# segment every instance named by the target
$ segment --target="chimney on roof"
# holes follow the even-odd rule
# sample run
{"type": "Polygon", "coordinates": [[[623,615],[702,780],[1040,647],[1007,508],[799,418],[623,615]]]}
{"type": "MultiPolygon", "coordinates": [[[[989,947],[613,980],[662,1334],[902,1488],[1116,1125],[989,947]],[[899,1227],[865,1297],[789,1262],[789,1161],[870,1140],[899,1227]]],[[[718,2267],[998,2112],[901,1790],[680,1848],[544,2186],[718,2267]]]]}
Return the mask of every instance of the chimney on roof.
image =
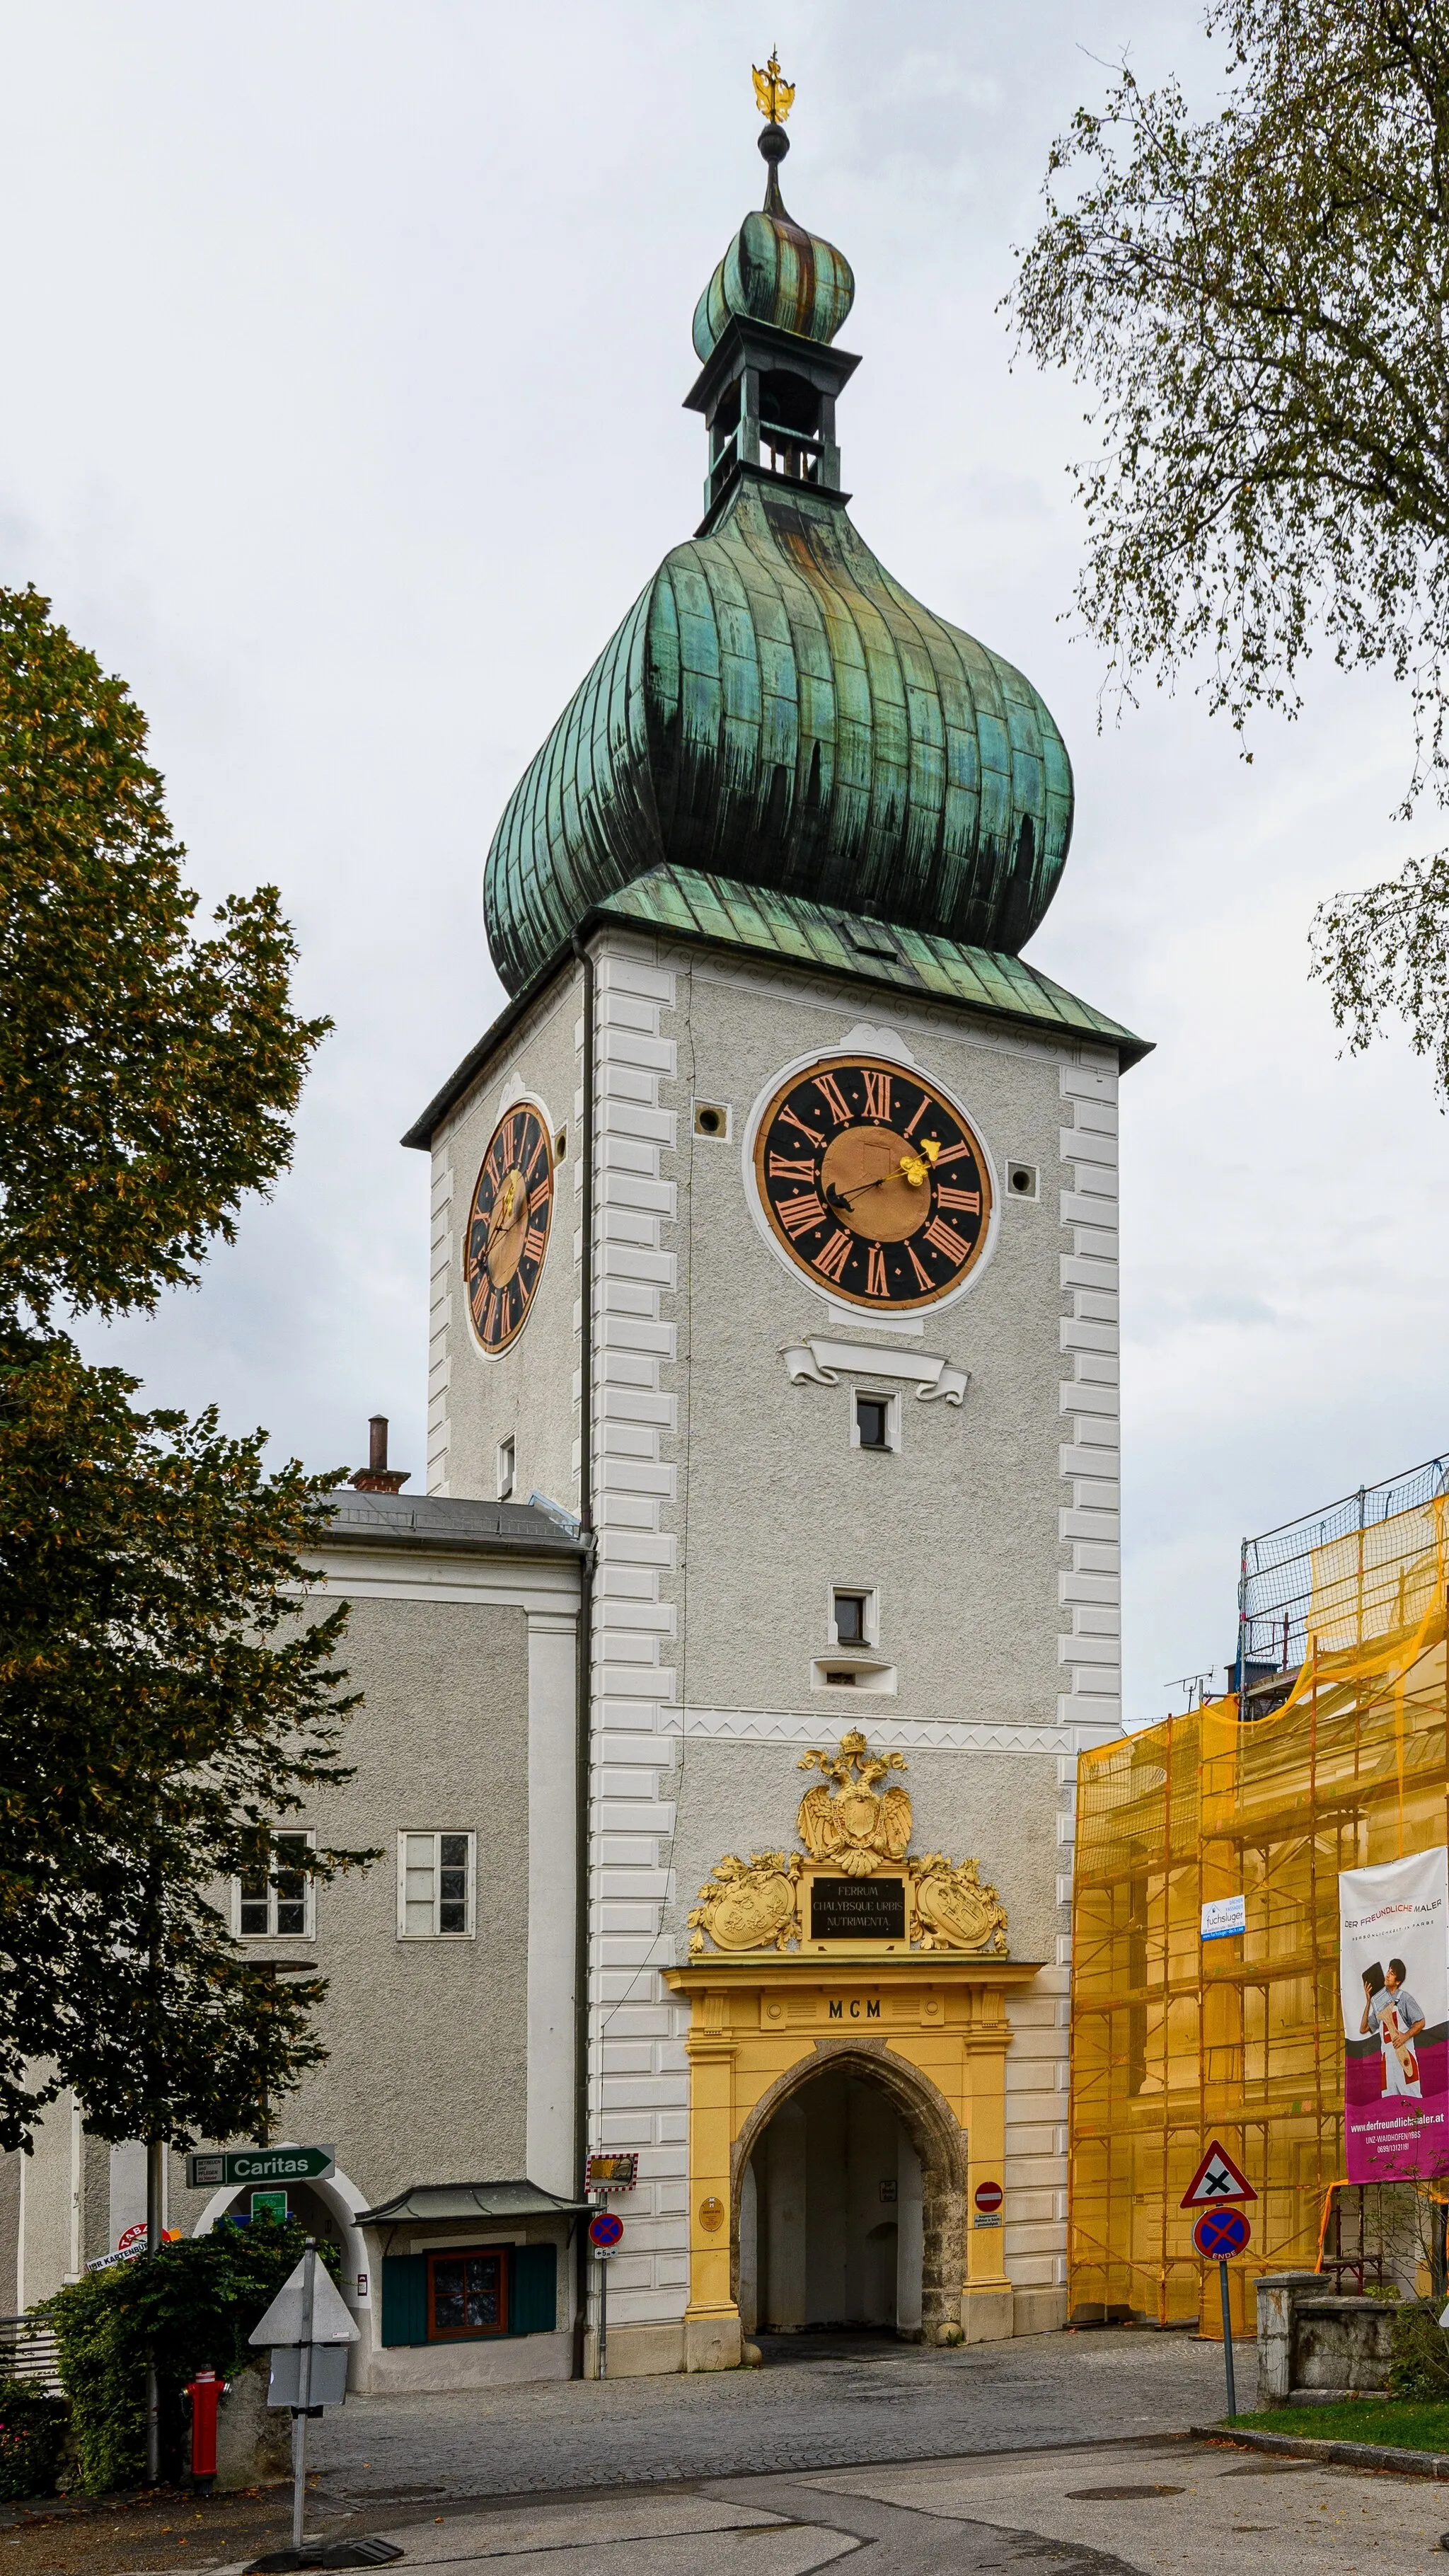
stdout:
{"type": "Polygon", "coordinates": [[[369,1418],[369,1461],[367,1469],[357,1471],[351,1478],[352,1487],[361,1492],[396,1494],[409,1479],[410,1471],[391,1470],[388,1466],[388,1417],[379,1414],[369,1418]]]}

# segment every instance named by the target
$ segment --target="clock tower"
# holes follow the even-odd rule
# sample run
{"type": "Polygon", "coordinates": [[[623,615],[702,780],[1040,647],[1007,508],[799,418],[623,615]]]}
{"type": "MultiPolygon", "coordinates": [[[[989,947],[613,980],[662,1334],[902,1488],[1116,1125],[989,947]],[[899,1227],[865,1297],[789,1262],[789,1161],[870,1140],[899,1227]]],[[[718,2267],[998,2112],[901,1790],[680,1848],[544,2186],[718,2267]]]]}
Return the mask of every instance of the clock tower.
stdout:
{"type": "Polygon", "coordinates": [[[574,2110],[529,2133],[530,2180],[576,2194],[586,2151],[639,2151],[639,2177],[608,2286],[611,2371],[730,2366],[751,2335],[855,2324],[955,2339],[1048,2329],[1064,2320],[1071,1803],[1078,1750],[1119,1732],[1116,1089],[1145,1044],[1022,959],[1066,863],[1074,801],[1067,751],[1039,693],[1013,665],[902,589],[854,526],[842,486],[836,407],[858,362],[836,344],[855,292],[843,254],[787,213],[779,184],[790,95],[775,66],[757,77],[768,185],[710,277],[692,323],[706,455],[703,520],[649,579],[511,795],[486,860],[486,927],[510,1002],[405,1140],[433,1157],[430,1491],[535,1501],[579,1523],[592,1543],[587,1657],[579,1692],[579,1848],[530,1851],[528,1955],[539,2047],[556,2046],[564,1988],[577,2006],[574,2110]],[[835,1782],[800,1801],[806,1758],[835,1782]]]}

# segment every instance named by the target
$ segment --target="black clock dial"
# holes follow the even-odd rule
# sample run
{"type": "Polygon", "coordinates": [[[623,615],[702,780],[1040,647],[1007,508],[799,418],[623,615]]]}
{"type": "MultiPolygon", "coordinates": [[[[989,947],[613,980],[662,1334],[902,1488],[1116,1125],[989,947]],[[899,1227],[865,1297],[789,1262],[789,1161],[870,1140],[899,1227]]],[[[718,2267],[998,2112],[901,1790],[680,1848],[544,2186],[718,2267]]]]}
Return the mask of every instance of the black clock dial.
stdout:
{"type": "Polygon", "coordinates": [[[464,1278],[470,1317],[476,1337],[485,1351],[494,1357],[509,1348],[526,1322],[542,1271],[549,1236],[554,1192],[554,1167],[549,1135],[535,1109],[522,1104],[506,1112],[494,1132],[475,1185],[464,1245],[464,1278]]]}
{"type": "Polygon", "coordinates": [[[984,1252],[993,1204],[987,1153],[963,1118],[931,1083],[884,1060],[836,1058],[791,1079],[776,1095],[761,1120],[754,1148],[756,1186],[774,1236],[808,1278],[840,1299],[863,1307],[908,1308],[929,1304],[960,1284],[984,1252]]]}

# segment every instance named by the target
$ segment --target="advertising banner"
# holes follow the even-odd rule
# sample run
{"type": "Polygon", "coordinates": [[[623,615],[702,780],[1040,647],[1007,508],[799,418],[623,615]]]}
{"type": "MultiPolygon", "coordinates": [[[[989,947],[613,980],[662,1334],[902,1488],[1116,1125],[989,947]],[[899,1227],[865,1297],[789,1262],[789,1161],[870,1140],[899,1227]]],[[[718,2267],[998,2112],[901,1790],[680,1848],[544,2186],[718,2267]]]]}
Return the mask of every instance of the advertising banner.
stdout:
{"type": "Polygon", "coordinates": [[[1339,1874],[1341,2004],[1345,2039],[1345,2136],[1347,2177],[1358,2184],[1449,2172],[1449,1851],[1440,1847],[1385,1864],[1339,1874]]]}

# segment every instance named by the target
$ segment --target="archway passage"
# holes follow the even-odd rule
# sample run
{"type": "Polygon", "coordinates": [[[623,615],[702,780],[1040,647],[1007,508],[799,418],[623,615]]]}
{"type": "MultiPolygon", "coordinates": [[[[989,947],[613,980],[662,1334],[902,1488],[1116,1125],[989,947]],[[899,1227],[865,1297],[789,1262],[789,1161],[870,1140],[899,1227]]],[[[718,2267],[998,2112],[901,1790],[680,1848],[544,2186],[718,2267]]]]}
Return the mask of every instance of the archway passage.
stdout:
{"type": "Polygon", "coordinates": [[[744,2333],[860,2332],[921,2338],[925,2177],[916,2144],[888,2089],[858,2063],[827,2065],[781,2100],[753,2145],[741,2183],[739,2210],[739,2302],[744,2333]]]}

